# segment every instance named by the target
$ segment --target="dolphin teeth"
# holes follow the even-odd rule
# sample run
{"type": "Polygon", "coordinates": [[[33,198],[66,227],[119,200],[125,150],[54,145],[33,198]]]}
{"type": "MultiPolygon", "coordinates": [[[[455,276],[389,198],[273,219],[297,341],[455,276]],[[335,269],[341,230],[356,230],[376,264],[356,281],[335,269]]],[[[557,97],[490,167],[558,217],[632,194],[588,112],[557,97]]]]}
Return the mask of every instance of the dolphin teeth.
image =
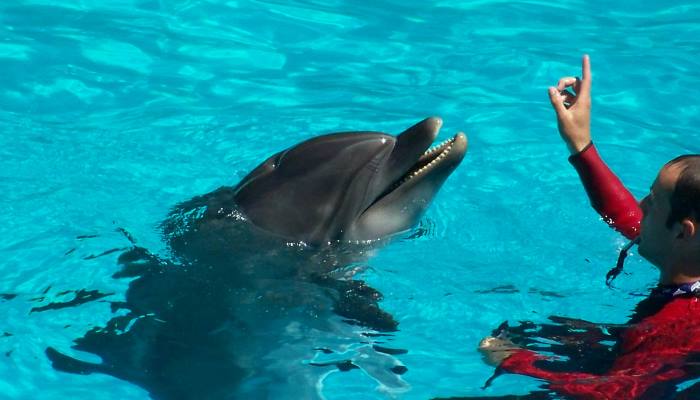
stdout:
{"type": "Polygon", "coordinates": [[[419,168],[407,174],[398,184],[399,185],[404,183],[409,180],[414,178],[419,175],[426,172],[429,169],[442,160],[448,155],[451,150],[454,143],[455,138],[450,138],[437,145],[432,147],[423,154],[418,161],[419,164],[429,159],[431,160],[419,168]],[[435,156],[438,152],[439,154],[435,156]]]}
{"type": "Polygon", "coordinates": [[[423,155],[424,156],[428,156],[433,154],[444,149],[441,149],[447,145],[451,146],[453,140],[452,138],[444,141],[435,146],[432,147],[426,151],[423,155]]]}
{"type": "Polygon", "coordinates": [[[432,147],[422,154],[421,159],[426,158],[438,152],[444,154],[450,151],[454,142],[455,138],[451,138],[442,142],[437,145],[432,147]]]}
{"type": "Polygon", "coordinates": [[[447,156],[450,152],[455,141],[455,138],[450,138],[432,147],[422,154],[416,164],[416,166],[420,165],[417,169],[407,172],[405,176],[391,186],[385,193],[388,193],[405,183],[428,171],[447,156]]]}

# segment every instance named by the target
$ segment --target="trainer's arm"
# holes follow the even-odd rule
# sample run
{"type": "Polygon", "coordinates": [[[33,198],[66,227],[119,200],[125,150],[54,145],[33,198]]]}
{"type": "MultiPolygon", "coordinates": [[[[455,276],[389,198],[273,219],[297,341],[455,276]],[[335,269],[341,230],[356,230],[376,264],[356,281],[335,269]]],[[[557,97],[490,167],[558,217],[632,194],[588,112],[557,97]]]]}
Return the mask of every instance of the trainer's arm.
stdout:
{"type": "Polygon", "coordinates": [[[566,77],[560,79],[557,86],[549,88],[549,97],[557,116],[559,132],[572,155],[569,160],[576,169],[594,208],[608,224],[632,240],[639,234],[639,226],[643,213],[634,197],[601,159],[591,141],[590,126],[591,96],[591,73],[589,56],[585,55],[582,62],[582,78],[566,77]],[[573,88],[573,93],[566,89],[573,88]]]}

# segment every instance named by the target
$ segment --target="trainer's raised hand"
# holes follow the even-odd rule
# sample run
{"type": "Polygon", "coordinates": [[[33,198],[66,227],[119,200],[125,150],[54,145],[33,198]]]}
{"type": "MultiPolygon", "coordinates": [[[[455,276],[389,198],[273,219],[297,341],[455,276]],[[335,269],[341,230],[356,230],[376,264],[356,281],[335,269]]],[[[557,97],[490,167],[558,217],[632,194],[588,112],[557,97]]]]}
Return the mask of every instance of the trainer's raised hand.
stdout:
{"type": "Polygon", "coordinates": [[[549,97],[557,116],[559,132],[572,154],[580,152],[591,142],[590,125],[591,95],[591,78],[590,61],[588,55],[584,55],[582,61],[582,78],[566,77],[560,79],[557,86],[549,88],[549,97]],[[567,89],[572,88],[573,93],[567,89]]]}

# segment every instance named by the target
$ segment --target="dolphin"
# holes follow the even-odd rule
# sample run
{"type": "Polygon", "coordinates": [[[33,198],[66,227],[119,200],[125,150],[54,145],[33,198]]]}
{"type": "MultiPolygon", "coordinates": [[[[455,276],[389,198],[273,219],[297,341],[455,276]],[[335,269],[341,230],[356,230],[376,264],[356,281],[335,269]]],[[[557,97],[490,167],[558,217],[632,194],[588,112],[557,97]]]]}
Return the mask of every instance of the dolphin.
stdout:
{"type": "Polygon", "coordinates": [[[335,371],[362,370],[385,390],[399,392],[408,386],[400,377],[406,370],[394,356],[404,351],[385,346],[399,323],[378,305],[383,295],[358,278],[379,240],[407,230],[415,225],[452,171],[461,163],[468,145],[463,132],[431,148],[441,126],[440,118],[427,118],[396,136],[379,132],[344,132],[315,137],[272,155],[234,186],[225,186],[175,206],[161,226],[171,254],[166,259],[135,245],[119,257],[120,270],[113,277],[131,279],[124,301],[111,304],[116,315],[102,327],[91,329],[75,341],[74,350],[99,355],[101,363],[87,362],[50,346],[45,352],[57,370],[81,374],[105,373],[141,386],[155,399],[320,398],[322,376],[335,371]]]}
{"type": "Polygon", "coordinates": [[[461,132],[430,149],[442,124],[441,118],[426,118],[397,136],[378,132],[355,132],[337,133],[316,137],[274,154],[247,175],[234,187],[224,187],[184,205],[185,209],[200,206],[204,211],[197,234],[202,237],[202,224],[223,224],[234,204],[253,225],[270,234],[292,241],[299,241],[316,246],[341,241],[371,240],[385,237],[407,230],[415,225],[447,178],[463,159],[467,146],[466,136],[461,132]]]}

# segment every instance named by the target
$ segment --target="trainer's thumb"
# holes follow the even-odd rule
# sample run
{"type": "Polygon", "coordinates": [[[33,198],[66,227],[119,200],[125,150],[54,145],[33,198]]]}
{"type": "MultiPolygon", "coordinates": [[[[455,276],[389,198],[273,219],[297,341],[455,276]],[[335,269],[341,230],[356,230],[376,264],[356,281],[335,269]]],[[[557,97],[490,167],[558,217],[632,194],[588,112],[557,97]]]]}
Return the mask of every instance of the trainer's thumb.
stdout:
{"type": "Polygon", "coordinates": [[[558,116],[561,116],[566,110],[564,103],[564,99],[555,87],[549,87],[548,92],[550,101],[558,116]]]}

